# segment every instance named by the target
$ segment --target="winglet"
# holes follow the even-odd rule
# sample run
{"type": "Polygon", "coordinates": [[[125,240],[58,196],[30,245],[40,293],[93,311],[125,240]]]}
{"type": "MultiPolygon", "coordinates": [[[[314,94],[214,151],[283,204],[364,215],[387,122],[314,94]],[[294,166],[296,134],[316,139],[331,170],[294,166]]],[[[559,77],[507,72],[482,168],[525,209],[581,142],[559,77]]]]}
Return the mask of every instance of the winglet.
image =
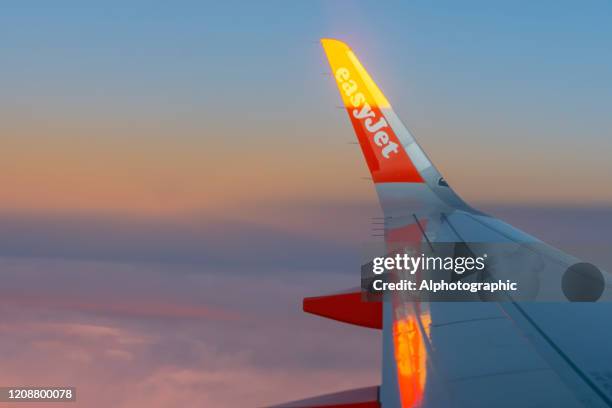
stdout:
{"type": "Polygon", "coordinates": [[[355,131],[373,179],[374,183],[401,182],[424,183],[423,178],[415,166],[393,126],[384,111],[392,109],[389,102],[352,51],[345,43],[334,39],[322,39],[321,43],[326,54],[344,104],[346,108],[355,131]]]}
{"type": "MultiPolygon", "coordinates": [[[[330,64],[335,73],[334,65],[338,68],[343,66],[348,67],[352,66],[360,77],[368,91],[368,96],[372,97],[368,101],[372,106],[376,105],[380,108],[389,108],[390,104],[384,95],[372,79],[348,45],[341,41],[334,39],[322,39],[321,43],[328,58],[330,64]]],[[[349,97],[340,92],[346,105],[350,101],[349,97]]]]}

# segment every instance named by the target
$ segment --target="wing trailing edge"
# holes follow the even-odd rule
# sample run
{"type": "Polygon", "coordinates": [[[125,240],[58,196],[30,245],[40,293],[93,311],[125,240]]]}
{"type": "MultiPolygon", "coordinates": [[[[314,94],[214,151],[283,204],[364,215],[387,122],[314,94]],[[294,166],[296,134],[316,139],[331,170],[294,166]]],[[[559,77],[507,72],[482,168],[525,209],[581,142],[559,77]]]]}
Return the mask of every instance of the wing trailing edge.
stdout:
{"type": "Polygon", "coordinates": [[[379,386],[368,387],[355,389],[320,396],[292,402],[275,406],[269,408],[380,408],[379,395],[379,386]]]}

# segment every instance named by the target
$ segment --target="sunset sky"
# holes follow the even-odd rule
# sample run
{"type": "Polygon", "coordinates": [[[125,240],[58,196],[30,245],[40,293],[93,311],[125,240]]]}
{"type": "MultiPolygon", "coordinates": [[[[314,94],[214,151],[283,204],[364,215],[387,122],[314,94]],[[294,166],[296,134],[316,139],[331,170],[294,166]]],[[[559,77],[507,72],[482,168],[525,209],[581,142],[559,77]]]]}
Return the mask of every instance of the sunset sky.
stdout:
{"type": "Polygon", "coordinates": [[[5,3],[0,14],[1,73],[0,78],[0,185],[0,312],[0,354],[5,367],[0,374],[0,385],[76,385],[82,407],[184,406],[197,397],[202,406],[253,406],[377,382],[380,344],[378,334],[302,315],[300,298],[355,286],[359,244],[370,239],[370,218],[378,215],[375,193],[354,137],[318,40],[330,36],[348,42],[437,167],[464,200],[499,214],[535,235],[552,239],[571,234],[607,238],[611,221],[612,73],[612,2],[519,1],[502,5],[489,2],[370,2],[366,1],[252,2],[102,2],[97,6],[74,1],[5,3]]]}
{"type": "Polygon", "coordinates": [[[608,48],[612,32],[607,17],[612,7],[604,2],[578,6],[556,2],[518,3],[493,7],[484,2],[430,6],[425,2],[398,2],[372,7],[366,2],[269,2],[248,4],[227,2],[165,4],[109,2],[99,6],[61,2],[52,4],[23,2],[5,8],[0,18],[3,65],[0,124],[3,137],[0,209],[9,211],[168,214],[235,211],[264,202],[371,200],[372,187],[359,179],[368,173],[357,149],[346,143],[354,138],[344,112],[335,108],[340,100],[331,79],[321,74],[329,70],[317,40],[325,36],[338,37],[350,43],[405,122],[446,177],[468,201],[561,204],[612,203],[609,185],[612,118],[606,113],[612,97],[609,75],[612,63],[608,48]]]}

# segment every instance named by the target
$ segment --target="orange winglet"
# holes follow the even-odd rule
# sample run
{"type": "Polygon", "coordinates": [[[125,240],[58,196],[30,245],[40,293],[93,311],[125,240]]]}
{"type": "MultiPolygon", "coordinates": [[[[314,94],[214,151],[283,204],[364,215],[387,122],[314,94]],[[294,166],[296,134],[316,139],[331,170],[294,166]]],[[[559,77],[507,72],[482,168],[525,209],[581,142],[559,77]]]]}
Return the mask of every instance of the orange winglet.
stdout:
{"type": "Polygon", "coordinates": [[[382,302],[368,302],[362,301],[362,297],[360,292],[351,292],[315,297],[303,298],[303,309],[305,312],[343,322],[364,327],[378,329],[382,329],[382,302]]]}
{"type": "Polygon", "coordinates": [[[423,183],[424,180],[401,143],[398,136],[385,115],[385,110],[391,109],[389,102],[352,51],[345,43],[335,39],[322,39],[321,41],[345,107],[349,116],[374,182],[379,183],[406,182],[423,183]]]}

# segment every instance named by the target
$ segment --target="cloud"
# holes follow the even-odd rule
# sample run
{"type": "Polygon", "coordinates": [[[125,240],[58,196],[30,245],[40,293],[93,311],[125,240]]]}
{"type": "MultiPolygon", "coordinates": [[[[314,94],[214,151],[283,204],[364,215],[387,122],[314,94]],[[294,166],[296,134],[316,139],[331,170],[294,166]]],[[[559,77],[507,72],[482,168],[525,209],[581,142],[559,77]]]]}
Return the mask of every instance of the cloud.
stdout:
{"type": "MultiPolygon", "coordinates": [[[[381,337],[378,331],[359,328],[304,314],[301,309],[301,298],[356,286],[358,261],[347,249],[358,240],[345,244],[340,237],[346,232],[333,232],[333,227],[325,227],[322,240],[315,244],[317,227],[301,226],[324,212],[323,208],[294,208],[305,217],[293,223],[272,223],[262,226],[246,221],[237,221],[225,230],[219,222],[215,230],[183,222],[177,224],[115,223],[87,220],[35,222],[0,221],[10,230],[0,231],[0,241],[10,242],[10,234],[21,230],[11,248],[14,256],[0,257],[0,357],[3,362],[0,385],[76,385],[78,402],[66,407],[171,407],[187,405],[228,407],[259,406],[350,388],[377,384],[380,380],[381,337]],[[182,244],[197,262],[178,262],[182,244]],[[252,242],[252,251],[234,252],[232,244],[252,242]],[[338,263],[346,273],[330,273],[338,263]],[[196,253],[198,247],[210,242],[202,254],[196,253]],[[305,254],[314,259],[301,263],[305,254]],[[337,260],[332,258],[340,247],[337,260]]],[[[575,228],[603,237],[601,218],[608,214],[605,209],[581,218],[579,210],[529,211],[493,209],[513,223],[526,223],[538,229],[536,236],[565,224],[569,213],[585,222],[575,228]]],[[[358,218],[356,214],[346,214],[343,223],[358,218]]]]}
{"type": "MultiPolygon", "coordinates": [[[[202,265],[209,267],[243,267],[243,274],[272,269],[282,264],[304,268],[319,267],[342,268],[355,251],[356,243],[327,237],[325,232],[333,228],[329,223],[319,222],[321,234],[302,232],[299,227],[288,221],[287,226],[279,225],[278,219],[269,224],[244,220],[213,220],[196,216],[188,218],[164,220],[156,219],[138,219],[117,216],[111,217],[96,215],[81,216],[75,215],[0,214],[0,256],[38,257],[121,262],[141,262],[202,265]]],[[[285,219],[291,220],[291,216],[285,213],[285,219]]],[[[348,230],[346,237],[352,236],[348,230]]]]}
{"type": "Polygon", "coordinates": [[[0,273],[5,284],[0,292],[0,309],[4,316],[0,328],[0,356],[3,360],[0,383],[11,385],[67,385],[77,387],[77,407],[172,407],[186,405],[231,407],[264,405],[347,388],[372,384],[378,381],[380,342],[379,332],[344,325],[303,314],[299,305],[302,296],[341,288],[351,278],[304,271],[282,278],[198,273],[197,268],[178,268],[174,266],[36,259],[0,259],[0,273]],[[194,316],[191,310],[200,310],[203,304],[233,316],[228,318],[207,314],[194,316]],[[28,286],[29,296],[10,295],[11,291],[28,286]],[[174,303],[178,309],[165,310],[174,303]],[[124,309],[113,305],[127,305],[124,309]]]}

